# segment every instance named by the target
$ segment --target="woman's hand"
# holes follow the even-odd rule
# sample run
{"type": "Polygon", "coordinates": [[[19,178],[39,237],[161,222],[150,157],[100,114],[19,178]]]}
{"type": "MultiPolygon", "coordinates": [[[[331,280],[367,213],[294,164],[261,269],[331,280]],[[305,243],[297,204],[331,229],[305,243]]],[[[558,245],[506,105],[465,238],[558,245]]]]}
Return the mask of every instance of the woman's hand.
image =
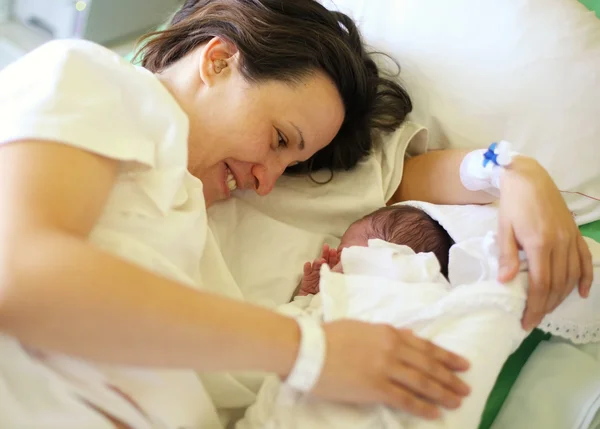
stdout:
{"type": "Polygon", "coordinates": [[[544,168],[534,159],[518,156],[503,174],[501,181],[500,216],[499,223],[500,265],[499,281],[505,282],[514,279],[519,269],[518,249],[523,248],[529,261],[529,290],[526,310],[522,322],[524,328],[528,330],[538,325],[546,314],[553,311],[571,292],[577,283],[581,297],[587,297],[591,286],[593,273],[591,254],[578,229],[572,216],[555,184],[544,168]]]}
{"type": "Polygon", "coordinates": [[[458,408],[462,398],[471,390],[457,376],[454,372],[468,369],[469,364],[463,359],[413,335],[409,330],[398,330],[390,326],[370,324],[356,321],[344,320],[324,325],[327,341],[327,356],[321,377],[312,393],[321,398],[345,402],[364,404],[382,403],[425,418],[435,418],[439,416],[438,406],[449,408],[458,408]]]}

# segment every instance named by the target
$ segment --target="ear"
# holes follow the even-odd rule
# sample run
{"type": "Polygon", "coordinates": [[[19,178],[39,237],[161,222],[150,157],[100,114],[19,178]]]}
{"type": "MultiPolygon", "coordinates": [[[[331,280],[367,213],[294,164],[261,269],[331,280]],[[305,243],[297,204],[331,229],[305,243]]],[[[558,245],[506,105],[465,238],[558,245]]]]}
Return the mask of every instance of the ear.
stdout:
{"type": "Polygon", "coordinates": [[[210,41],[203,46],[199,52],[199,62],[198,64],[200,77],[205,85],[212,86],[221,80],[230,77],[232,73],[237,70],[238,49],[232,44],[219,37],[213,37],[210,41]]]}

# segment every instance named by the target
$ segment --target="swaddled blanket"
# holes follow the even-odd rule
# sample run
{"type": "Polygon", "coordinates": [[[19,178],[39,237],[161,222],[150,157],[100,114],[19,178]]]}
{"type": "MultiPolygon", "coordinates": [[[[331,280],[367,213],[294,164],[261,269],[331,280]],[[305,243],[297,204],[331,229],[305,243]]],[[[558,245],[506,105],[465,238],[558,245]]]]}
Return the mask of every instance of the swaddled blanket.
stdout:
{"type": "MultiPolygon", "coordinates": [[[[442,226],[455,241],[462,245],[453,247],[450,256],[450,263],[452,267],[450,274],[450,280],[453,285],[475,282],[490,277],[486,270],[492,269],[496,270],[496,264],[497,248],[489,247],[490,254],[488,260],[483,260],[477,248],[466,242],[475,238],[484,236],[490,232],[495,232],[497,228],[498,216],[497,209],[494,205],[480,206],[453,206],[435,205],[422,202],[408,201],[400,204],[410,205],[425,211],[442,226]],[[461,253],[460,263],[452,263],[452,259],[461,253]]],[[[538,327],[544,331],[566,339],[576,344],[582,344],[600,341],[600,289],[592,288],[589,299],[585,300],[581,299],[577,293],[573,293],[552,313],[546,316],[538,327]]],[[[599,245],[596,241],[586,238],[586,242],[593,254],[595,270],[595,283],[599,281],[598,265],[600,261],[600,255],[597,251],[599,245]]],[[[520,252],[522,263],[521,270],[528,270],[524,252],[520,252]]]]}
{"type": "MultiPolygon", "coordinates": [[[[324,321],[348,318],[409,328],[419,335],[468,359],[471,363],[471,370],[461,375],[473,390],[458,410],[445,411],[439,420],[429,421],[383,407],[357,407],[320,401],[293,390],[274,377],[267,380],[259,393],[258,399],[238,425],[237,429],[274,428],[374,428],[389,429],[412,428],[474,428],[478,425],[486,400],[507,357],[516,349],[527,333],[522,330],[520,322],[525,305],[527,288],[527,273],[523,271],[509,285],[496,282],[497,269],[496,246],[493,233],[483,238],[468,239],[455,245],[451,251],[450,269],[452,285],[439,274],[439,266],[433,254],[414,254],[410,249],[375,240],[369,241],[369,248],[353,247],[343,250],[342,258],[345,274],[332,273],[324,266],[321,275],[321,294],[312,299],[302,299],[281,308],[290,315],[305,312],[324,321]]],[[[599,284],[594,284],[588,305],[600,303],[599,284]]],[[[600,266],[600,244],[589,242],[595,257],[596,266],[600,266]]],[[[573,297],[573,302],[584,301],[573,297]]]]}

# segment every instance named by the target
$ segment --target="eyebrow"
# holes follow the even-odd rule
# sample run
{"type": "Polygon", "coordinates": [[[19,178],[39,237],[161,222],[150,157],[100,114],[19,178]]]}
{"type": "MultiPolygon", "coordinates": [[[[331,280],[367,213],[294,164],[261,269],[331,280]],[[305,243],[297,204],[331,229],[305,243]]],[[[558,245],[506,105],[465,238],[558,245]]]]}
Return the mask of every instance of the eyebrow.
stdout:
{"type": "Polygon", "coordinates": [[[299,127],[293,123],[291,123],[297,131],[300,137],[299,150],[303,150],[305,147],[305,142],[303,134],[299,127]]]}

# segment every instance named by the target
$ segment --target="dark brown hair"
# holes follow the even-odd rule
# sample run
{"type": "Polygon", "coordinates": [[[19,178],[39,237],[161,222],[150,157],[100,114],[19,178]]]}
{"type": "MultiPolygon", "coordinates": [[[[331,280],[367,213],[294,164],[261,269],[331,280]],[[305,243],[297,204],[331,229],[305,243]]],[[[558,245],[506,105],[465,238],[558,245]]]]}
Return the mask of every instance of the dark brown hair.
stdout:
{"type": "Polygon", "coordinates": [[[448,274],[449,252],[454,242],[445,229],[425,212],[415,207],[404,205],[395,205],[382,208],[364,217],[361,221],[370,221],[367,233],[370,238],[378,238],[391,243],[408,246],[417,253],[424,252],[434,253],[440,264],[442,274],[447,278],[448,274]]]}
{"type": "Polygon", "coordinates": [[[161,71],[213,37],[220,37],[236,46],[240,54],[240,70],[248,81],[259,82],[271,79],[293,83],[316,71],[324,71],[336,85],[345,106],[345,119],[339,132],[331,144],[314,155],[309,161],[289,168],[287,173],[306,173],[324,168],[335,170],[352,168],[371,151],[373,143],[371,131],[376,130],[390,132],[397,128],[412,109],[411,99],[400,85],[391,79],[381,76],[375,63],[365,50],[361,36],[354,22],[345,14],[328,10],[315,0],[187,0],[173,18],[169,28],[147,35],[142,41],[143,45],[137,55],[142,57],[142,66],[154,72],[161,71]]]}

